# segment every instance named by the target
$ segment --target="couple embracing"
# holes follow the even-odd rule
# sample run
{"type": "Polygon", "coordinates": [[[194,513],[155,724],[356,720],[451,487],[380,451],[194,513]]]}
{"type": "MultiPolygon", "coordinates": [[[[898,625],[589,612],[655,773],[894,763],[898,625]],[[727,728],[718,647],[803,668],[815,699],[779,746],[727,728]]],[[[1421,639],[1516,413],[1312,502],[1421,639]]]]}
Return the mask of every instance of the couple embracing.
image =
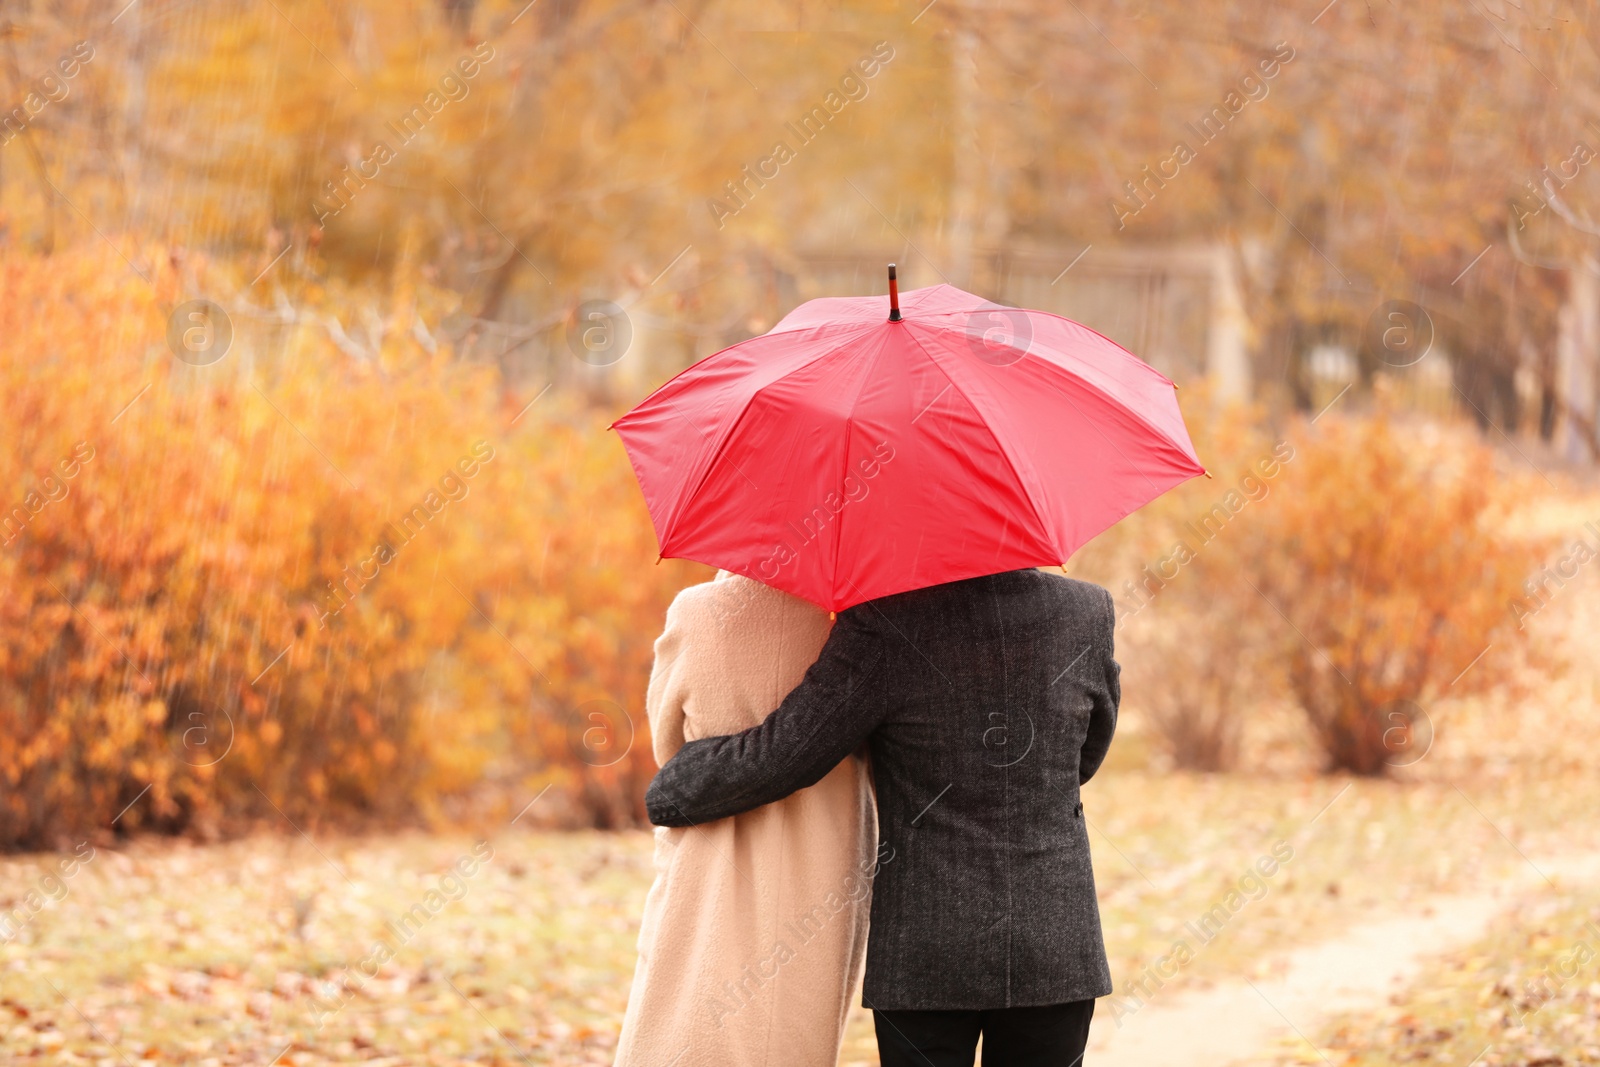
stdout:
{"type": "Polygon", "coordinates": [[[655,879],[645,902],[637,967],[616,1060],[619,1067],[827,1067],[836,1063],[854,998],[870,1010],[885,1067],[971,1067],[981,1038],[985,1067],[1080,1064],[1096,997],[1111,993],[1080,789],[1099,769],[1113,737],[1120,694],[1112,600],[1104,589],[1042,569],[1156,494],[1201,472],[1167,380],[1108,340],[1062,318],[992,306],[946,285],[909,293],[902,317],[891,278],[889,317],[872,298],[812,300],[764,336],[723,351],[682,373],[618,422],[664,553],[723,566],[715,579],[680,592],[657,643],[646,703],[659,770],[645,797],[656,830],[655,879]],[[816,536],[775,556],[772,548],[873,446],[890,441],[894,460],[816,536]]]}
{"type": "Polygon", "coordinates": [[[648,815],[657,825],[656,881],[646,902],[637,975],[617,1064],[829,1067],[837,1061],[849,1007],[865,967],[862,1003],[872,1010],[883,1065],[970,1064],[981,1032],[986,1064],[1068,1065],[1081,1056],[1095,999],[1110,992],[1079,790],[1102,762],[1113,733],[1119,693],[1110,597],[1100,588],[1028,568],[868,601],[839,614],[830,633],[828,613],[794,596],[725,572],[678,595],[660,640],[647,703],[660,771],[647,794],[648,815]]]}

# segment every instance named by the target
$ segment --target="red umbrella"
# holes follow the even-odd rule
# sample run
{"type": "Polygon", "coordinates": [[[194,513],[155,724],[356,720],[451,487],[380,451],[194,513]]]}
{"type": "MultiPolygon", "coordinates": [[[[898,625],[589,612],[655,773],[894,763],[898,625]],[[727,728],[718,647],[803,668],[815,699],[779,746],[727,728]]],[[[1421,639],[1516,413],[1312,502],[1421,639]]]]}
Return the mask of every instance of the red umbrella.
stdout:
{"type": "Polygon", "coordinates": [[[616,422],[648,505],[663,557],[687,558],[742,574],[834,610],[893,593],[1022,567],[1060,564],[1093,536],[1174,486],[1202,473],[1169,380],[1111,340],[1077,323],[1048,313],[1003,307],[945,284],[907,292],[900,312],[891,265],[890,298],[823,298],[800,305],[766,334],[734,345],[689,366],[616,422]]]}

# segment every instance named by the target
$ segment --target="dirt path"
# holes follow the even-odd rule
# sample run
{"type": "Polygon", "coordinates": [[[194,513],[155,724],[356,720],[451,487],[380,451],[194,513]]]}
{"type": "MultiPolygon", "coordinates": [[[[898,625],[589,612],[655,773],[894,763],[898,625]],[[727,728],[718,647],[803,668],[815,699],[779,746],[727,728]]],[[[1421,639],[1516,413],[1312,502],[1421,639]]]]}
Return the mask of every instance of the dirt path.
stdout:
{"type": "Polygon", "coordinates": [[[1560,858],[1537,858],[1509,880],[1485,892],[1437,897],[1418,904],[1407,913],[1375,920],[1351,929],[1340,938],[1287,953],[1266,979],[1225,981],[1210,989],[1187,992],[1155,992],[1141,1008],[1114,1021],[1108,1000],[1097,1010],[1083,1067],[1165,1067],[1177,1063],[1199,1067],[1222,1067],[1265,1052],[1278,1038],[1297,1035],[1315,1041],[1322,1023],[1335,1014],[1381,1006],[1389,995],[1412,981],[1429,958],[1480,939],[1494,918],[1546,884],[1538,871],[1559,883],[1578,884],[1600,882],[1600,852],[1560,858]]]}

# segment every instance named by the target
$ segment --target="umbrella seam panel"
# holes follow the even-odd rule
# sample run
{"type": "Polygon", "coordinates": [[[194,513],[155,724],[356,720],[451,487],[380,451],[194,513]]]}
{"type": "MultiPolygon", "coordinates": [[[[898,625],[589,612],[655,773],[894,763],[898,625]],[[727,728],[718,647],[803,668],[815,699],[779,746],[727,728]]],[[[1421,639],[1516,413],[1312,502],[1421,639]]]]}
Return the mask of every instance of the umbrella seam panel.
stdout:
{"type": "MultiPolygon", "coordinates": [[[[1035,492],[1043,495],[1039,477],[1036,471],[1031,471],[1033,486],[1026,485],[1011,453],[986,420],[980,420],[982,426],[993,442],[1006,464],[1034,515],[1035,520],[1048,539],[1052,549],[1058,556],[1062,552],[1059,534],[1039,511],[1039,503],[1034,497],[1035,492]]],[[[968,394],[927,346],[913,332],[912,338],[931,363],[943,376],[975,413],[983,414],[968,394]]],[[[1056,561],[1064,563],[1065,559],[1056,561]]]]}

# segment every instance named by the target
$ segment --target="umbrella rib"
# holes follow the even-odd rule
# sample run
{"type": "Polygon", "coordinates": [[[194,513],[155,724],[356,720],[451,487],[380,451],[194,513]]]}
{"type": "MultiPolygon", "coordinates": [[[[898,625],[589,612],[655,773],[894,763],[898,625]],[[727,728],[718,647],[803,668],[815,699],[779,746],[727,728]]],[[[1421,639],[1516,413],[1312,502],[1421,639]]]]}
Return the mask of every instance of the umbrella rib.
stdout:
{"type": "MultiPolygon", "coordinates": [[[[1047,369],[1064,375],[1127,414],[1173,448],[1186,459],[1191,458],[1180,443],[1173,439],[1171,435],[1161,429],[1145,418],[1141,412],[1072,370],[1043,358],[1035,360],[1036,364],[1047,369]]],[[[1082,410],[1070,396],[1064,396],[1066,400],[1086,423],[1092,427],[1105,443],[1124,459],[1128,458],[1127,453],[1110,440],[1094,421],[1085,418],[1082,410]]],[[[1082,327],[1126,353],[1132,358],[1139,360],[1136,356],[1112,340],[1088,327],[1082,327]]],[[[1156,489],[1155,483],[1141,471],[1140,476],[1152,490],[1156,489]]],[[[1150,370],[1160,376],[1170,385],[1171,381],[1151,366],[1150,370]]],[[[1082,325],[1060,316],[1053,316],[1073,325],[1082,325]]],[[[1024,358],[1030,356],[1032,352],[1024,351],[1024,358]]],[[[1143,366],[1150,366],[1138,360],[1143,366]]],[[[1193,446],[1191,441],[1190,450],[1193,446]]]]}
{"type": "MultiPolygon", "coordinates": [[[[842,492],[844,478],[848,477],[850,468],[850,446],[855,428],[855,410],[860,396],[887,347],[887,335],[880,342],[870,364],[866,367],[858,382],[855,393],[850,402],[846,419],[846,434],[842,454],[844,458],[844,474],[840,477],[839,485],[842,492]]],[[[840,562],[840,544],[845,516],[845,510],[841,509],[834,524],[832,574],[833,580],[830,584],[830,597],[836,588],[840,562]]]]}
{"type": "Polygon", "coordinates": [[[684,495],[667,525],[667,534],[663,541],[662,549],[665,553],[665,540],[669,540],[682,516],[686,514],[711,477],[719,459],[729,446],[753,403],[767,388],[792,374],[797,373],[838,352],[859,333],[879,324],[865,323],[860,331],[852,331],[849,335],[839,339],[839,343],[825,350],[781,376],[753,391],[745,400],[738,414],[715,448],[693,490],[684,495]]]}
{"type": "MultiPolygon", "coordinates": [[[[651,400],[658,396],[680,379],[710,360],[727,354],[770,336],[770,333],[756,335],[721,349],[681,369],[656,388],[642,401],[632,409],[620,416],[609,425],[607,429],[614,429],[632,417],[651,400]]],[[[820,324],[813,329],[826,330],[833,324],[820,324]]]]}
{"type": "MultiPolygon", "coordinates": [[[[1028,349],[1023,349],[1022,357],[1064,373],[1125,409],[1153,432],[1183,453],[1183,446],[1166,431],[1152,423],[1135,409],[1110,394],[1106,390],[1073,369],[1036,356],[1028,349]]],[[[1090,332],[1145,367],[1169,385],[1173,384],[1171,380],[1132,352],[1105,335],[1071,319],[1049,312],[1027,309],[1029,314],[1046,315],[1090,332]]],[[[924,321],[919,324],[929,328],[947,331],[969,337],[965,330],[955,325],[924,321]]]]}
{"type": "MultiPolygon", "coordinates": [[[[989,435],[1006,464],[1033,513],[1038,528],[1046,535],[1054,552],[1059,556],[1062,552],[1056,533],[1040,514],[1038,502],[1023,480],[1012,456],[988,422],[980,418],[980,423],[989,435]]],[[[982,413],[970,397],[933,353],[912,331],[908,329],[908,333],[928,358],[930,363],[944,375],[952,388],[956,391],[974,412],[982,413]]],[[[1039,482],[1036,473],[1033,481],[1039,482]]]]}
{"type": "MultiPolygon", "coordinates": [[[[1067,376],[1071,381],[1084,387],[1118,410],[1125,412],[1136,421],[1187,458],[1181,447],[1167,434],[1144,418],[1138,411],[1081,376],[1048,360],[1040,359],[1035,362],[1043,367],[1067,376]]],[[[1077,402],[1069,394],[1063,393],[1063,397],[1083,422],[1092,428],[1105,444],[1126,462],[1130,459],[1127,453],[1107,436],[1098,423],[1087,416],[1077,402]]],[[[1138,475],[1156,495],[1161,495],[1158,486],[1144,471],[1138,470],[1138,475]]],[[[1032,353],[1024,352],[1024,359],[1032,353]]]]}

